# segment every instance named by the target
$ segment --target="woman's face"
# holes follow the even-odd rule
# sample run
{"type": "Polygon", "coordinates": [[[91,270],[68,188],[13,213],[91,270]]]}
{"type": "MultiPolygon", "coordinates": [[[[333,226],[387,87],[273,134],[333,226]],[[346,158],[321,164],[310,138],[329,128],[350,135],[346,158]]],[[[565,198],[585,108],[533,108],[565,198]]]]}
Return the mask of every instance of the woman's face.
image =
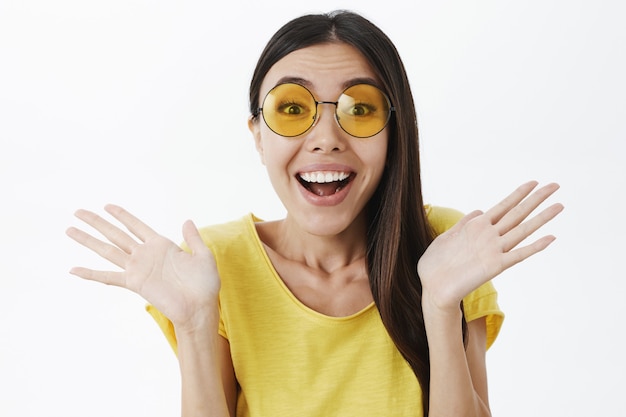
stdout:
{"type": "MultiPolygon", "coordinates": [[[[295,221],[298,227],[311,234],[326,236],[337,235],[347,230],[357,219],[364,220],[363,209],[377,187],[385,166],[388,137],[388,127],[370,138],[355,138],[341,129],[334,117],[335,108],[334,104],[318,104],[318,122],[310,129],[297,137],[283,137],[270,130],[260,115],[256,120],[250,122],[257,149],[267,169],[272,185],[287,210],[287,221],[295,221]]],[[[265,77],[260,90],[261,101],[275,85],[287,82],[294,82],[306,86],[318,101],[336,102],[341,93],[349,86],[365,82],[377,85],[378,81],[369,64],[356,48],[343,43],[327,43],[309,47],[292,52],[274,64],[265,77]]]]}

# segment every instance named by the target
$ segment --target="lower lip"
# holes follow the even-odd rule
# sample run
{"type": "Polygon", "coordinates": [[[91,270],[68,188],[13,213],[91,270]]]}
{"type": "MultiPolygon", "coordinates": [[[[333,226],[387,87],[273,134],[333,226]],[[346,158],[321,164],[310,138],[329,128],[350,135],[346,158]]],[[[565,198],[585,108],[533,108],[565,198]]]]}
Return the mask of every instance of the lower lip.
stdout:
{"type": "Polygon", "coordinates": [[[331,195],[327,196],[320,196],[315,194],[311,192],[298,182],[299,189],[305,200],[309,203],[316,206],[334,206],[339,204],[346,198],[353,183],[353,179],[337,192],[331,195]]]}

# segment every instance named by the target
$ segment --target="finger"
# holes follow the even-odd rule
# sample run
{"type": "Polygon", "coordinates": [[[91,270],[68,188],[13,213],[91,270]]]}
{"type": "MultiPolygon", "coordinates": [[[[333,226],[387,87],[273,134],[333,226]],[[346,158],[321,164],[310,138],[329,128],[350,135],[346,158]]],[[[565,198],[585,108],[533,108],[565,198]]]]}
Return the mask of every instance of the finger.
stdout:
{"type": "Polygon", "coordinates": [[[128,254],[112,245],[95,238],[87,233],[74,227],[71,227],[66,230],[66,234],[75,241],[96,253],[105,259],[124,269],[128,254]]]}
{"type": "Polygon", "coordinates": [[[521,223],[542,203],[559,189],[559,185],[555,183],[551,183],[535,191],[528,197],[522,201],[503,216],[497,224],[500,234],[503,235],[521,223]]]}
{"type": "Polygon", "coordinates": [[[75,216],[91,226],[97,230],[111,242],[127,253],[130,253],[134,247],[138,244],[133,238],[119,228],[115,226],[98,215],[90,211],[81,209],[76,211],[75,216]]]}
{"type": "Polygon", "coordinates": [[[541,238],[529,245],[507,252],[502,255],[502,259],[503,269],[507,269],[541,251],[548,247],[556,238],[554,236],[550,235],[541,238]]]}
{"type": "Polygon", "coordinates": [[[143,222],[123,208],[112,204],[105,205],[105,210],[124,225],[126,228],[143,242],[145,242],[150,237],[157,235],[157,233],[143,222]]]}
{"type": "Polygon", "coordinates": [[[527,197],[530,193],[538,184],[536,181],[530,181],[520,186],[512,193],[485,213],[485,214],[491,221],[494,225],[500,221],[512,208],[516,206],[527,197]]]}
{"type": "Polygon", "coordinates": [[[559,214],[564,208],[562,204],[558,203],[547,208],[535,216],[511,230],[503,236],[503,250],[508,252],[559,214]]]}
{"type": "Polygon", "coordinates": [[[71,274],[87,280],[95,281],[103,283],[107,285],[113,285],[121,287],[125,287],[125,282],[123,273],[119,272],[107,271],[97,271],[82,267],[73,267],[69,272],[71,274]]]}

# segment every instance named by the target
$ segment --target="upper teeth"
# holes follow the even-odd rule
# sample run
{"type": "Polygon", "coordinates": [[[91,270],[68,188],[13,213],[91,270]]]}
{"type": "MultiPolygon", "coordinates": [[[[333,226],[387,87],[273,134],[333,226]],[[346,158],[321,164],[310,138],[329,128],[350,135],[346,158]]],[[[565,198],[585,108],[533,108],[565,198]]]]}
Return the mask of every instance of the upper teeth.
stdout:
{"type": "Polygon", "coordinates": [[[351,175],[344,172],[336,172],[320,171],[318,172],[307,172],[299,174],[302,179],[307,182],[321,183],[325,183],[345,180],[347,178],[351,175]]]}

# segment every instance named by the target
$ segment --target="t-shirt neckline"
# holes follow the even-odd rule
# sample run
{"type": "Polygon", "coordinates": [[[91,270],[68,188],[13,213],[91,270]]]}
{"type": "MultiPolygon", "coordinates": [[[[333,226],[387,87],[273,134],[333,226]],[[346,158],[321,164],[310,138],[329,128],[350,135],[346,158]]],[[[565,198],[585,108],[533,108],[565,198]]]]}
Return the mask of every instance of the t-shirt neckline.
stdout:
{"type": "Polygon", "coordinates": [[[362,309],[350,315],[344,316],[330,316],[322,313],[306,305],[297,297],[293,293],[287,286],[276,270],[261,240],[256,227],[256,223],[264,221],[252,213],[249,213],[245,218],[248,230],[252,237],[256,248],[260,256],[265,260],[268,270],[276,283],[284,292],[289,299],[302,311],[308,315],[313,317],[320,318],[328,322],[344,322],[357,319],[362,316],[364,316],[369,312],[375,308],[375,302],[373,301],[362,309]]]}

